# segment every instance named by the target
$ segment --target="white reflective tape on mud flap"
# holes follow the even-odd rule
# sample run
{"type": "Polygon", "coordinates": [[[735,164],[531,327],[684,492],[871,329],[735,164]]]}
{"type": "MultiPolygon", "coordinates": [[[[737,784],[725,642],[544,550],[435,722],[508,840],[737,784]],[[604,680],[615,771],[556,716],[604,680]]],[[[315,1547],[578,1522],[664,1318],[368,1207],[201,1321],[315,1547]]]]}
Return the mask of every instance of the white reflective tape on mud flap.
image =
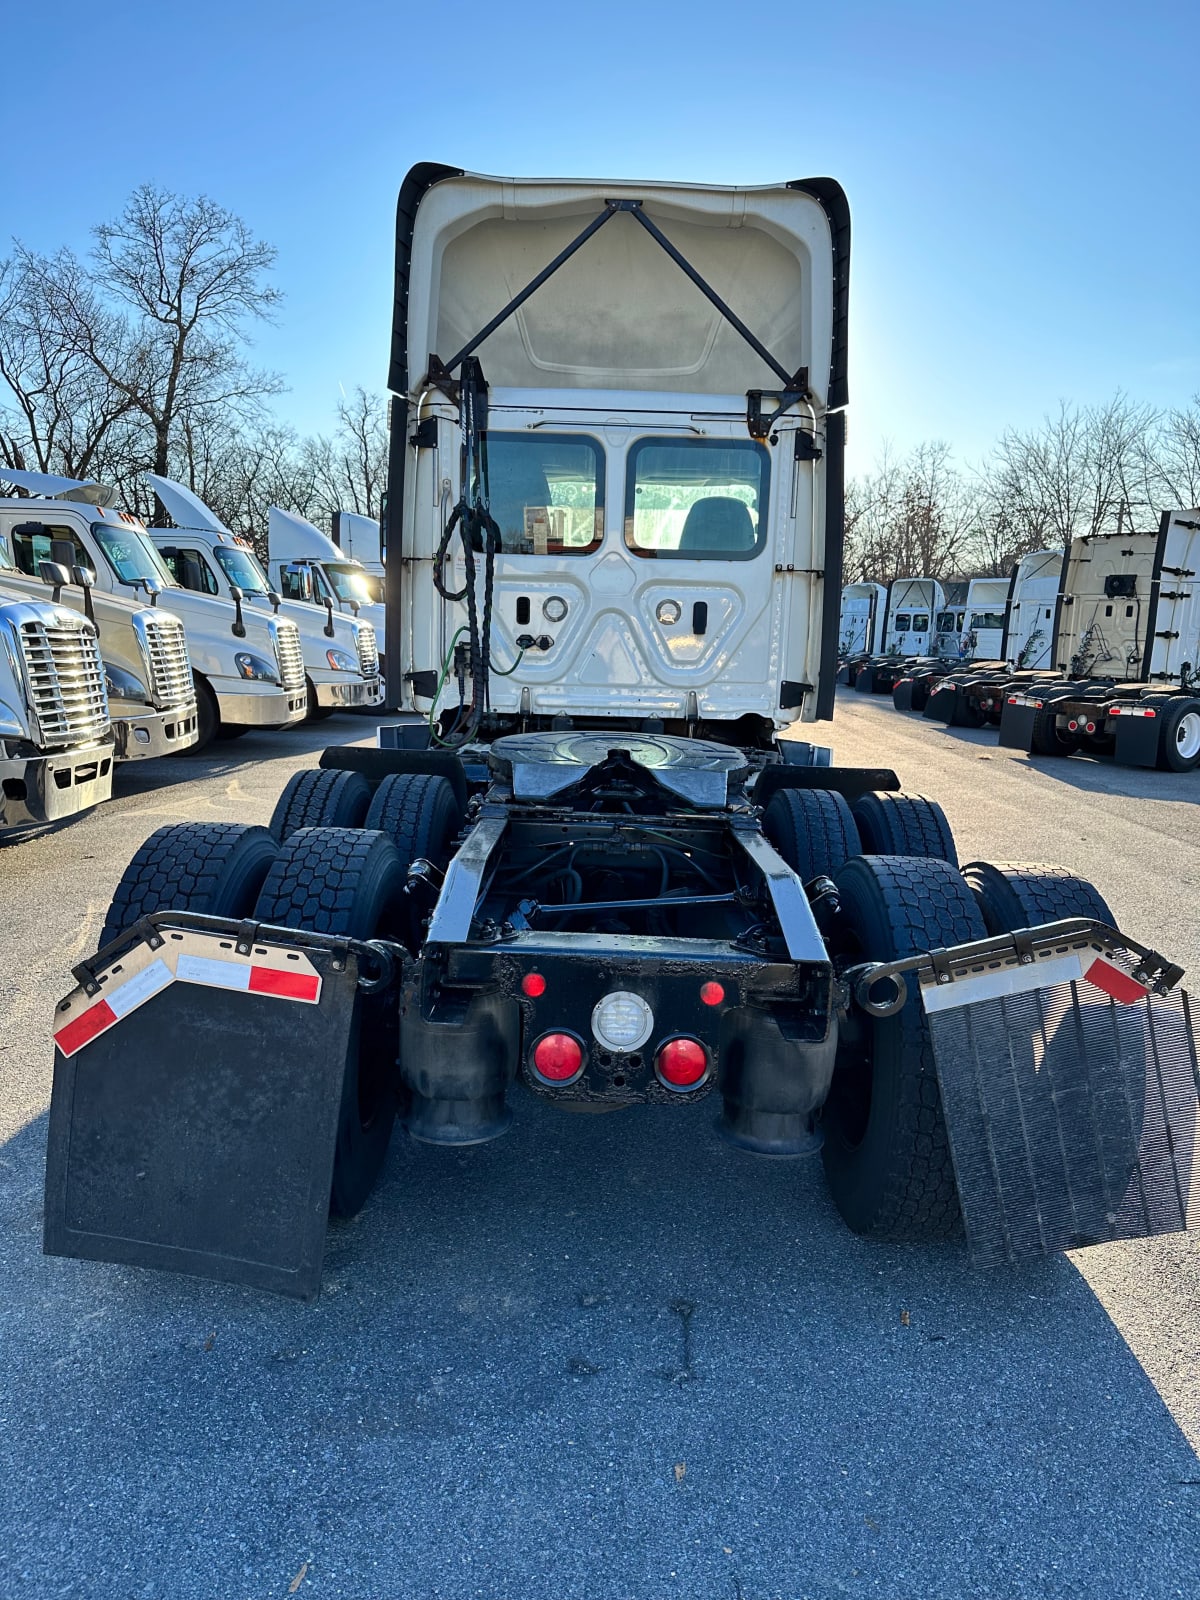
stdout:
{"type": "Polygon", "coordinates": [[[1064,983],[1081,981],[1085,975],[1081,954],[1073,953],[1026,965],[1008,967],[961,978],[944,984],[932,983],[921,984],[921,996],[926,1012],[933,1013],[1064,983]]]}

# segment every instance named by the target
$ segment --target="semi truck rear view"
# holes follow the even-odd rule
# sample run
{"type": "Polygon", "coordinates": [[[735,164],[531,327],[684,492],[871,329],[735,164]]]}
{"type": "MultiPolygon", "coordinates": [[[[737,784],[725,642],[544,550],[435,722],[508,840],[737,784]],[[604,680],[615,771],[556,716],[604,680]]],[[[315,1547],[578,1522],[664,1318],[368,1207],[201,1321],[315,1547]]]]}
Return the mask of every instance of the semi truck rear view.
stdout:
{"type": "Polygon", "coordinates": [[[966,1237],[985,1263],[1188,1226],[1196,1220],[1194,1034],[1178,967],[1114,923],[1098,890],[1056,867],[960,862],[944,813],[885,770],[840,768],[790,731],[833,715],[839,632],[850,222],[844,193],[828,178],[750,189],[648,183],[495,179],[423,164],[400,191],[390,379],[392,418],[385,567],[389,700],[406,711],[379,749],[335,748],[287,783],[267,828],[211,822],[162,827],[137,852],[114,895],[99,946],[56,1011],[45,1240],[49,1252],[197,1272],[308,1297],[318,1291],[327,1216],[355,1214],[408,1139],[446,1148],[454,1150],[501,1137],[516,1115],[713,1104],[720,1134],[748,1158],[821,1156],[833,1199],[850,1228],[879,1241],[966,1237]]]}

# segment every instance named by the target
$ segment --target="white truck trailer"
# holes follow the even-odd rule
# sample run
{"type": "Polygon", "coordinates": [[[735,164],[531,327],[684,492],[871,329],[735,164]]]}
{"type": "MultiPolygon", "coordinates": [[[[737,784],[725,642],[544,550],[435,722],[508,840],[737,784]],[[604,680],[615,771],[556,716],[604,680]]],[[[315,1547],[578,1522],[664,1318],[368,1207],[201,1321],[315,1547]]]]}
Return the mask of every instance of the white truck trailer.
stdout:
{"type": "Polygon", "coordinates": [[[146,477],[175,525],[170,529],[154,528],[147,530],[175,580],[188,590],[231,600],[236,587],[246,605],[265,614],[273,609],[293,621],[299,630],[303,653],[310,720],[319,720],[337,710],[371,710],[383,704],[383,691],[375,633],[370,622],[335,614],[331,606],[323,617],[312,605],[283,600],[271,588],[267,575],[252,548],[239,538],[186,486],[155,474],[146,477]]]}
{"type": "Polygon", "coordinates": [[[199,752],[216,736],[233,737],[255,728],[282,728],[304,720],[309,709],[299,631],[289,618],[258,616],[243,606],[240,591],[231,599],[193,593],[175,582],[140,520],[115,506],[116,493],[106,486],[5,467],[0,478],[32,492],[27,498],[0,498],[0,542],[8,547],[17,566],[29,576],[36,576],[36,550],[57,541],[72,548],[74,563],[95,573],[94,595],[108,594],[157,604],[162,597],[172,616],[183,621],[195,692],[198,737],[191,748],[199,752]]]}
{"type": "Polygon", "coordinates": [[[9,588],[0,570],[0,836],[47,824],[59,823],[88,810],[110,797],[115,754],[96,627],[74,609],[9,588]]]}
{"type": "Polygon", "coordinates": [[[1095,888],[1057,869],[959,863],[944,814],[883,771],[820,766],[788,730],[832,715],[838,635],[850,232],[844,193],[828,178],[743,189],[660,183],[497,179],[424,164],[406,178],[398,206],[386,580],[393,696],[411,709],[398,748],[334,748],[284,788],[269,830],[199,822],[161,828],[138,850],[111,903],[100,947],[54,1014],[55,1077],[48,1136],[45,1248],[53,1252],[196,1272],[306,1296],[318,1292],[326,1216],[362,1208],[388,1154],[398,1113],[404,1139],[442,1149],[449,1207],[456,1149],[499,1137],[536,1096],[541,1112],[719,1105],[719,1131],[738,1151],[796,1158],[820,1151],[833,1200],[850,1227],[877,1241],[966,1237],[987,1262],[1187,1226],[1199,1206],[1195,1037],[1175,965],[1118,929],[1095,888]],[[205,873],[184,881],[179,863],[200,859],[205,873]]]}

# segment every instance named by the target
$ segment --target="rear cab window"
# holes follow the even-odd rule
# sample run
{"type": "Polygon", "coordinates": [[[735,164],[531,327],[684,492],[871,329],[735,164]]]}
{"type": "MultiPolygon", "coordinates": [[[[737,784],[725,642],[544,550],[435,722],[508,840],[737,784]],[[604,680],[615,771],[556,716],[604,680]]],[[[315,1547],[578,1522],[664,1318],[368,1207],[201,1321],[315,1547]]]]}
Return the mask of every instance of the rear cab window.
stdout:
{"type": "Polygon", "coordinates": [[[488,431],[486,442],[487,490],[491,514],[499,527],[503,555],[586,555],[596,550],[602,541],[604,522],[604,452],[598,441],[585,434],[542,435],[488,431]]]}
{"type": "Polygon", "coordinates": [[[627,458],[624,530],[626,547],[640,557],[694,560],[749,560],[766,546],[771,461],[765,448],[754,440],[707,440],[645,437],[632,444],[627,458]]]}

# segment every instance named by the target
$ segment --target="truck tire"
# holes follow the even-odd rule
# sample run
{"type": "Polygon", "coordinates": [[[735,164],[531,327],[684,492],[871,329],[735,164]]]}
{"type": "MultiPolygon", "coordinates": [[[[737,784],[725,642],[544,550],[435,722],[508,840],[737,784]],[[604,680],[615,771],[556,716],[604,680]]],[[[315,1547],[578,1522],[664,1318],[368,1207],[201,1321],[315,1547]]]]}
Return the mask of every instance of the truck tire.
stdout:
{"type": "MultiPolygon", "coordinates": [[[[452,842],[462,823],[462,813],[449,780],[429,773],[403,773],[390,775],[377,786],[364,826],[384,832],[395,844],[405,871],[418,859],[427,859],[441,869],[448,863],[452,842]]],[[[423,938],[422,906],[415,896],[405,900],[399,933],[410,950],[415,953],[423,938]]]]}
{"type": "MultiPolygon", "coordinates": [[[[915,1241],[954,1236],[961,1228],[958,1198],[927,1021],[915,984],[910,984],[908,1000],[900,1013],[886,1020],[865,1020],[861,1041],[841,1049],[823,1116],[823,1162],[834,1201],[846,1224],[855,1232],[880,1240],[915,1241]]],[[[849,861],[837,877],[843,927],[865,960],[888,960],[984,937],[986,929],[974,899],[958,870],[944,860],[893,856],[865,856],[849,861]]]]}
{"type": "Polygon", "coordinates": [[[936,802],[920,795],[871,791],[860,796],[852,805],[853,816],[862,842],[862,853],[869,855],[897,855],[942,859],[957,867],[958,859],[950,826],[940,805],[936,802]]]}
{"type": "Polygon", "coordinates": [[[819,875],[833,876],[850,858],[861,853],[861,843],[851,810],[843,796],[834,791],[779,789],[766,806],[763,818],[763,832],[786,863],[804,883],[819,875]]]}
{"type": "Polygon", "coordinates": [[[98,947],[102,948],[150,912],[173,909],[242,919],[251,913],[276,853],[276,842],[263,827],[232,823],[183,823],[159,828],[135,853],[116,887],[101,934],[98,947]]]}
{"type": "Polygon", "coordinates": [[[197,708],[197,741],[181,753],[191,756],[199,755],[210,745],[216,736],[220,725],[219,710],[215,695],[205,680],[194,674],[193,679],[197,708]]]}
{"type": "Polygon", "coordinates": [[[989,935],[994,935],[1039,926],[1068,917],[1090,917],[1115,927],[1111,909],[1091,883],[1057,866],[1002,863],[972,862],[962,868],[963,877],[974,895],[989,935]]]}
{"type": "Polygon", "coordinates": [[[1079,737],[1057,730],[1054,702],[1049,702],[1035,712],[1030,737],[1030,753],[1045,756],[1066,757],[1075,753],[1079,747],[1079,737]]]}
{"type": "Polygon", "coordinates": [[[1182,772],[1194,770],[1200,763],[1200,700],[1188,698],[1167,700],[1167,709],[1161,713],[1158,764],[1161,769],[1182,772]]]}
{"type": "MultiPolygon", "coordinates": [[[[380,833],[354,829],[324,827],[303,829],[291,835],[278,854],[259,895],[254,915],[263,922],[365,940],[392,931],[403,889],[404,871],[393,843],[380,833]]],[[[382,997],[358,996],[347,1049],[329,1209],[334,1216],[354,1216],[365,1204],[386,1157],[397,1105],[398,1022],[395,1009],[382,997]]]]}
{"type": "Polygon", "coordinates": [[[306,678],[307,705],[308,707],[305,722],[314,723],[325,720],[334,714],[335,707],[322,707],[318,702],[316,690],[311,678],[306,678]]]}
{"type": "Polygon", "coordinates": [[[288,781],[272,814],[268,829],[280,844],[301,827],[330,827],[355,828],[363,825],[371,802],[370,784],[357,772],[326,769],[313,769],[295,773],[288,781]]]}

